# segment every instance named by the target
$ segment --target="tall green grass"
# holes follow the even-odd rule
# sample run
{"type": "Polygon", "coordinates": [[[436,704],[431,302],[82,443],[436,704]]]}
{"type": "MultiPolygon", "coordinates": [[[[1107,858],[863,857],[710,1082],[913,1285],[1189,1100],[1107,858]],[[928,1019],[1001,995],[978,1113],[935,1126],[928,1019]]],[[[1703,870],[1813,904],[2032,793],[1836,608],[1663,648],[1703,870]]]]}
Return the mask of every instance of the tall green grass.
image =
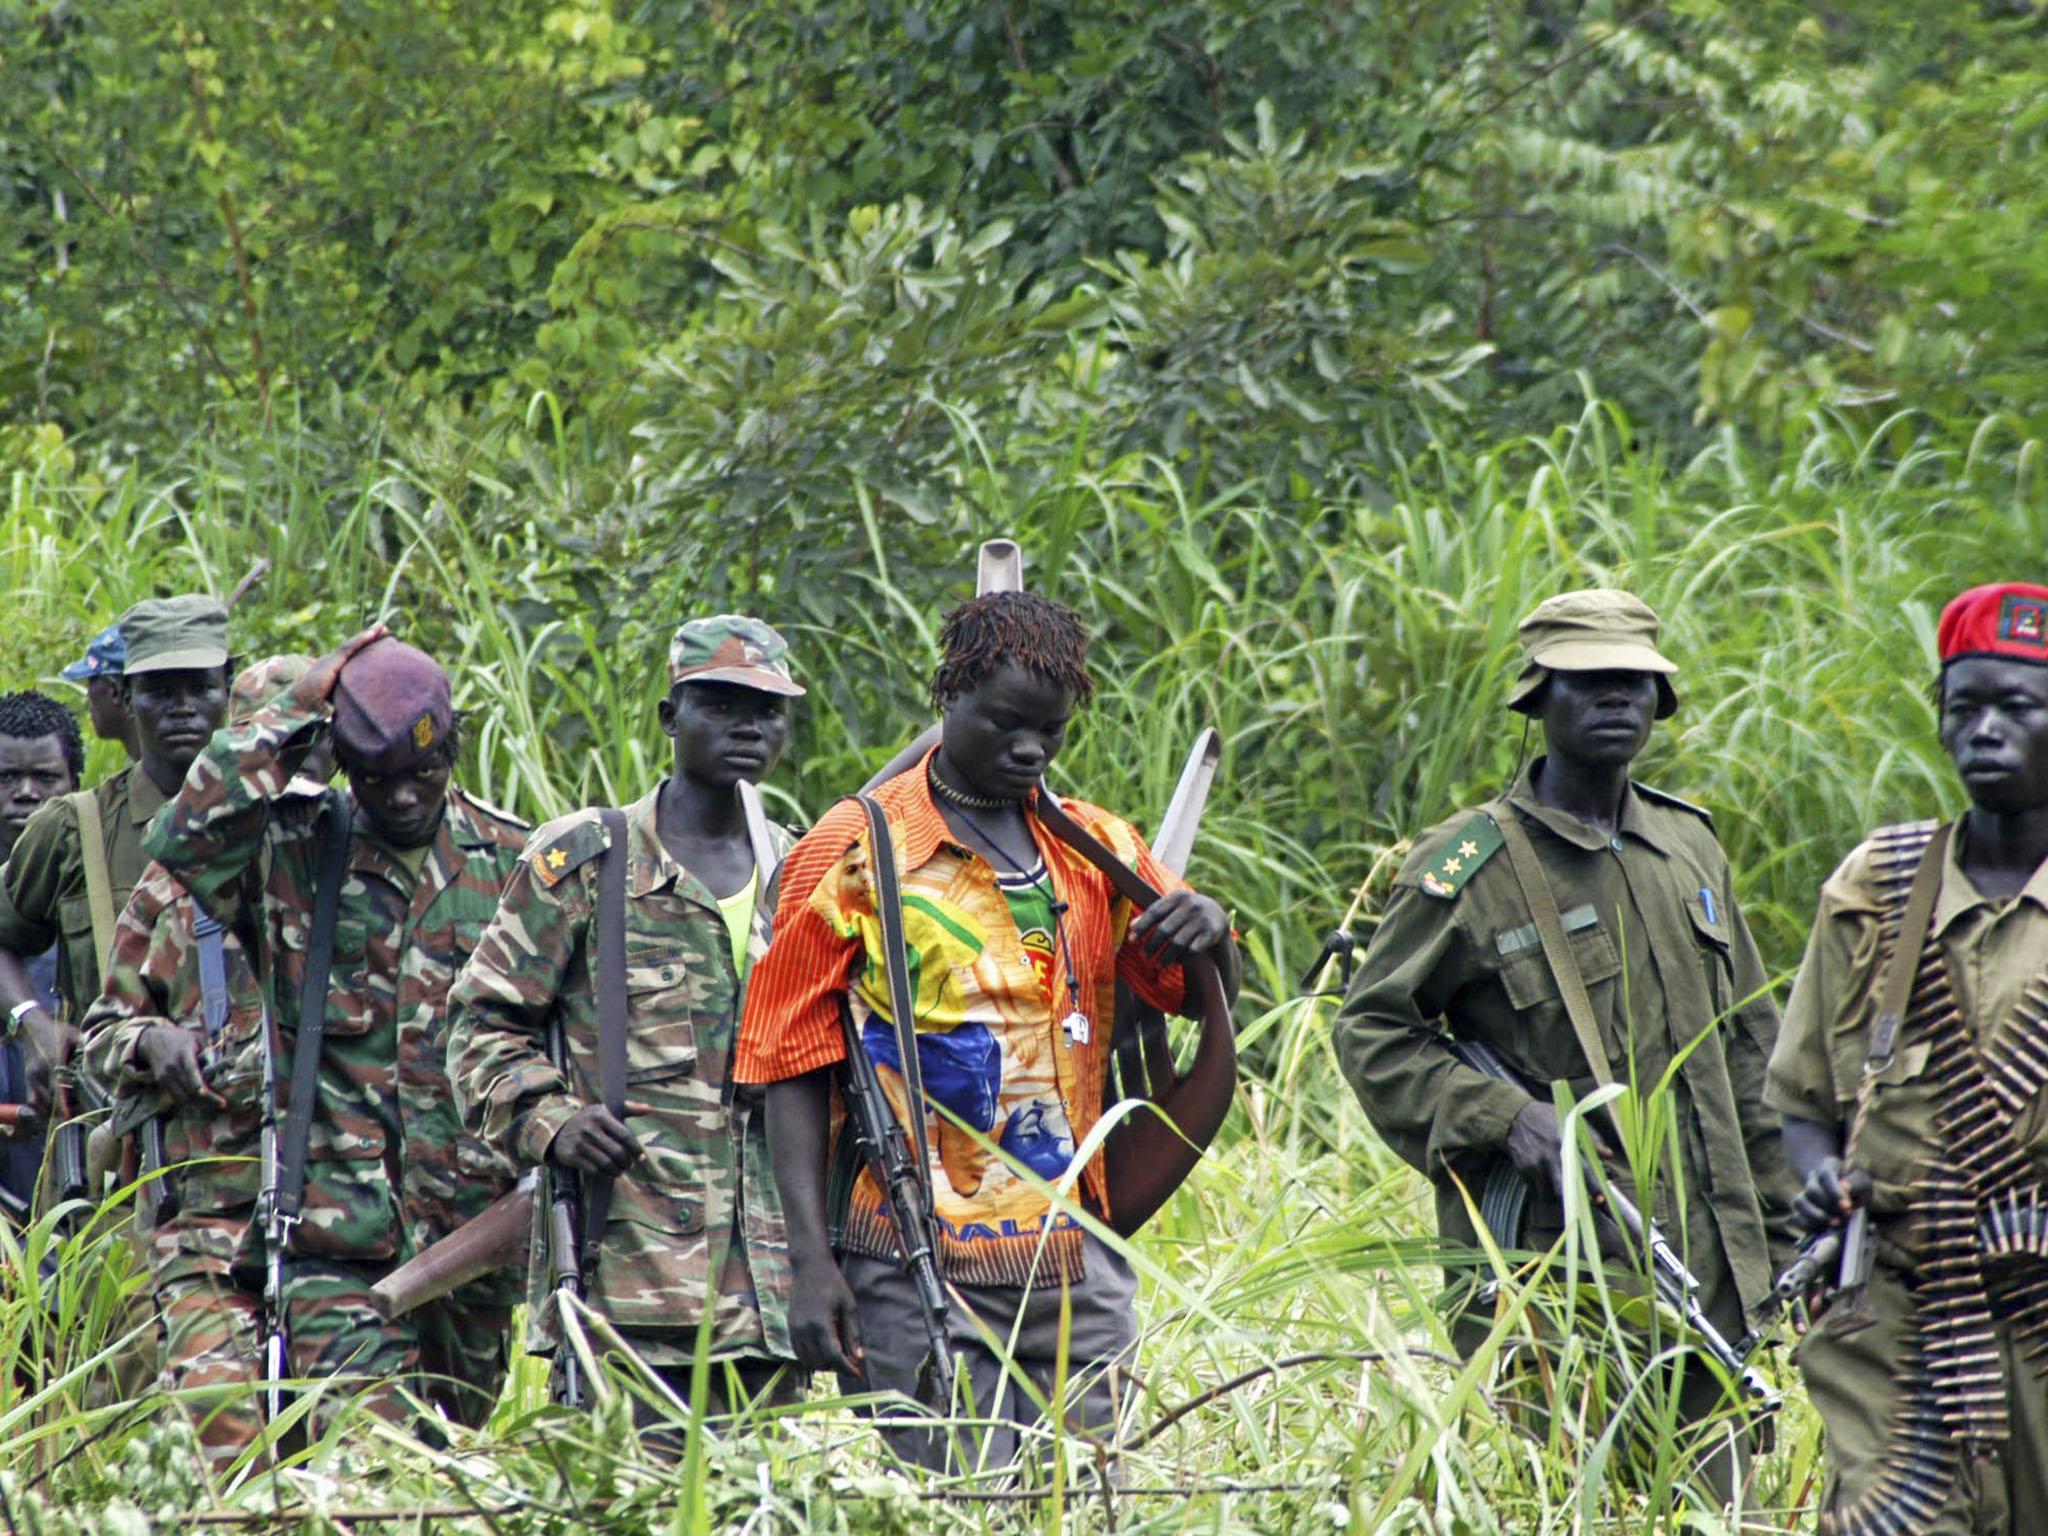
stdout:
{"type": "MultiPolygon", "coordinates": [[[[1025,542],[1030,584],[1079,607],[1097,635],[1098,701],[1057,769],[1061,784],[1148,824],[1160,813],[1193,735],[1213,723],[1229,745],[1192,874],[1235,910],[1249,958],[1241,1100],[1212,1157],[1133,1249],[1144,1281],[1141,1440],[1107,1495],[1095,1446],[1063,1441],[1058,1485],[1001,1502],[924,1501],[915,1485],[879,1476],[873,1439],[832,1396],[711,1435],[683,1475],[640,1450],[617,1405],[586,1422],[546,1408],[538,1371],[521,1372],[489,1427],[440,1447],[352,1418],[275,1477],[253,1461],[226,1482],[206,1480],[173,1413],[120,1417],[88,1393],[119,1273],[106,1243],[71,1244],[49,1286],[24,1262],[0,1304],[0,1352],[39,1362],[0,1393],[0,1486],[16,1529],[69,1529],[181,1525],[174,1511],[293,1508],[479,1510],[420,1518],[406,1530],[688,1530],[1563,1531],[1643,1529],[1668,1505],[1598,1474],[1623,1448],[1603,1434],[1628,1350],[1611,1295],[1585,1296],[1536,1418],[1513,1409],[1496,1354],[1529,1317],[1556,1317],[1555,1258],[1506,1261],[1537,1285],[1507,1284],[1500,1336],[1468,1368],[1450,1348],[1425,1188],[1372,1137],[1326,1047],[1330,1003],[1296,996],[1301,973],[1340,918],[1368,931],[1408,837],[1499,785],[1533,744],[1499,703],[1514,668],[1516,619],[1545,595],[1591,582],[1629,586],[1662,613],[1685,707],[1661,732],[1641,773],[1713,812],[1770,967],[1790,974],[1820,878],[1871,824],[1956,804],[1926,704],[1935,611],[1960,586],[2037,571],[2048,523],[2032,445],[1905,420],[1862,436],[1827,418],[1768,461],[1724,436],[1692,463],[1665,463],[1612,405],[1596,401],[1550,436],[1387,460],[1380,485],[1342,504],[1278,506],[1244,489],[1192,487],[1146,456],[1023,478],[986,463],[939,523],[921,524],[858,486],[814,537],[833,541],[830,578],[750,599],[791,636],[811,695],[769,799],[793,820],[812,816],[918,728],[940,593],[966,595],[974,540],[1007,532],[1025,542]]],[[[542,406],[527,436],[420,436],[340,446],[289,428],[258,444],[196,443],[180,463],[116,471],[48,438],[18,448],[0,515],[0,568],[15,619],[0,636],[0,679],[47,679],[101,623],[137,597],[195,586],[224,593],[258,555],[276,567],[234,616],[241,650],[321,649],[380,616],[444,657],[471,718],[469,784],[533,818],[640,792],[664,771],[655,716],[668,629],[718,586],[683,566],[649,575],[625,472],[585,461],[542,406]]],[[[1814,1492],[1818,1431],[1794,1390],[1752,1493],[1762,1507],[1788,1511],[1814,1492]]],[[[1653,1491],[1680,1481],[1687,1449],[1667,1432],[1645,1452],[1653,1491]]]]}

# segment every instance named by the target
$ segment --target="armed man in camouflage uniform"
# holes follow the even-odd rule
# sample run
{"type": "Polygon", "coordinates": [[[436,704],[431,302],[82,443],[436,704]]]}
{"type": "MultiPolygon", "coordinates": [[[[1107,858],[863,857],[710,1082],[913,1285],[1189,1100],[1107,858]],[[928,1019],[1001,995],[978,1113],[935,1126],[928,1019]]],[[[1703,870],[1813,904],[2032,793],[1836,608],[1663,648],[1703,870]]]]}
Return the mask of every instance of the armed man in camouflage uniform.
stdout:
{"type": "Polygon", "coordinates": [[[1835,1296],[1795,1352],[1825,1430],[1829,1480],[1821,1528],[1841,1536],[2048,1533],[2048,1112],[2044,1112],[2048,1030],[2048,586],[2009,584],[1967,590],[1945,607],[1937,630],[1939,734],[1970,800],[1961,819],[1878,828],[1828,877],[1768,1076],[1768,1101],[1783,1114],[1787,1151],[1804,1184],[1794,1212],[1800,1226],[1818,1232],[1864,1209],[1874,1258],[1862,1296],[1835,1296]],[[1884,996],[1923,866],[1933,889],[1903,1008],[1884,996]]]}
{"type": "MultiPolygon", "coordinates": [[[[626,960],[629,1101],[624,1122],[605,1108],[598,1086],[598,1008],[593,971],[596,889],[609,838],[594,809],[555,820],[537,832],[452,994],[448,1060],[471,1128],[523,1163],[543,1163],[586,1175],[616,1180],[603,1232],[584,1257],[587,1297],[683,1397],[708,1297],[712,1356],[732,1369],[713,1374],[714,1412],[743,1396],[795,1390],[786,1323],[787,1247],[756,1091],[732,1092],[730,1066],[742,992],[752,960],[766,950],[772,911],[734,788],[771,770],[789,734],[788,700],[804,693],[790,676],[783,637],[757,619],[723,616],[687,622],[674,634],[661,722],[674,743],[674,774],[626,810],[626,960]],[[558,1029],[569,1059],[566,1071],[550,1059],[550,1035],[558,1029]]],[[[529,1346],[559,1352],[563,1342],[543,1243],[534,1243],[529,1346]]],[[[770,833],[776,862],[793,839],[776,827],[770,833]]]]}
{"type": "MultiPolygon", "coordinates": [[[[1596,1086],[1503,835],[1523,834],[1552,893],[1614,1076],[1632,1093],[1658,1085],[1669,1071],[1681,1166],[1661,1179],[1652,1216],[1702,1283],[1704,1310],[1730,1339],[1772,1290],[1774,1240],[1784,1252],[1791,1191],[1775,1126],[1762,1104],[1763,1071],[1778,1025],[1760,958],[1736,903],[1730,869],[1705,811],[1630,779],[1629,766],[1676,703],[1653,612],[1626,592],[1590,589],[1543,602],[1521,624],[1524,664],[1508,705],[1543,722],[1548,749],[1498,801],[1456,815],[1417,837],[1334,1028],[1341,1066],[1375,1127],[1399,1155],[1433,1180],[1441,1238],[1457,1249],[1477,1246],[1460,1181],[1476,1198],[1495,1159],[1508,1158],[1532,1188],[1523,1233],[1496,1235],[1503,1245],[1542,1251],[1562,1232],[1562,1139],[1549,1085],[1563,1079],[1581,1100],[1596,1086]],[[1496,1081],[1454,1055],[1448,1036],[1489,1046],[1522,1081],[1496,1081]],[[1687,1196],[1682,1224],[1672,1206],[1677,1173],[1687,1196]]],[[[1689,1368],[1679,1406],[1689,1419],[1712,1412],[1721,1395],[1704,1361],[1689,1368]]],[[[1725,1499],[1732,1490],[1733,1465],[1716,1456],[1710,1484],[1725,1499]]],[[[1459,1335],[1468,1350],[1480,1337],[1468,1315],[1459,1335]]]]}
{"type": "Polygon", "coordinates": [[[491,1408],[503,1377],[513,1281],[494,1276],[396,1320],[385,1318],[370,1289],[392,1267],[478,1213],[514,1182],[511,1164],[462,1132],[446,1073],[443,1031],[446,992],[493,911],[526,834],[523,825],[450,784],[459,738],[445,673],[427,656],[374,627],[318,662],[290,691],[208,744],[147,848],[220,921],[251,913],[245,940],[265,981],[279,1083],[290,1081],[322,847],[339,809],[339,791],[316,799],[291,792],[294,773],[327,736],[348,779],[355,829],[346,848],[305,1177],[305,1209],[283,1258],[283,1313],[291,1376],[371,1378],[368,1406],[389,1418],[406,1412],[400,1387],[414,1388],[460,1421],[475,1423],[491,1408]]]}
{"type": "MultiPolygon", "coordinates": [[[[255,1227],[263,1065],[261,996],[243,940],[255,910],[238,892],[236,921],[219,925],[161,865],[150,864],[119,918],[103,988],[82,1024],[81,1066],[115,1107],[116,1131],[126,1136],[151,1115],[162,1115],[165,1172],[143,1194],[145,1246],[164,1341],[163,1390],[189,1392],[184,1405],[198,1419],[201,1442],[217,1465],[226,1465],[259,1434],[263,1417],[254,1387],[261,1374],[261,1234],[255,1227]]],[[[229,722],[239,726],[306,673],[313,658],[281,655],[251,666],[234,679],[229,722]]],[[[316,799],[326,792],[324,760],[293,781],[288,792],[316,799]]]]}

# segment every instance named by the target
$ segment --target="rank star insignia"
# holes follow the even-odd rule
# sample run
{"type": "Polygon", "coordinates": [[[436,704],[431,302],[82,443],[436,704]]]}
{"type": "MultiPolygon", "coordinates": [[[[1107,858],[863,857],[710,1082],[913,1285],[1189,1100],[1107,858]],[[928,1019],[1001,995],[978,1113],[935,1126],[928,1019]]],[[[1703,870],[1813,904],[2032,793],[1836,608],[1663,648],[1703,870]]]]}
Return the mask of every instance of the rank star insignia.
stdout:
{"type": "Polygon", "coordinates": [[[1479,847],[1476,843],[1468,839],[1460,843],[1458,852],[1461,857],[1469,858],[1476,856],[1479,852],[1479,847]]]}
{"type": "Polygon", "coordinates": [[[1456,875],[1463,867],[1463,860],[1455,857],[1444,860],[1444,872],[1448,875],[1456,875]]]}
{"type": "Polygon", "coordinates": [[[547,863],[556,871],[560,871],[567,861],[565,852],[560,847],[550,851],[546,856],[547,863]]]}
{"type": "Polygon", "coordinates": [[[544,887],[552,887],[561,877],[569,862],[567,853],[560,846],[550,849],[535,860],[534,871],[544,887]]]}

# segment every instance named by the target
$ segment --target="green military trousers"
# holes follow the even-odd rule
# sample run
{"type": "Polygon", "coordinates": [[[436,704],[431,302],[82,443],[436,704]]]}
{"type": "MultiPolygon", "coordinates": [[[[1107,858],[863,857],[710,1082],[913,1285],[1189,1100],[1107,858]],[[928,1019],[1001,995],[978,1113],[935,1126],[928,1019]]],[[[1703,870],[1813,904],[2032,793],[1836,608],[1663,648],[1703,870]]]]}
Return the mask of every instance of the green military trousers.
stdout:
{"type": "MultiPolygon", "coordinates": [[[[1877,1322],[1845,1335],[1839,1310],[1828,1312],[1793,1351],[1824,1426],[1829,1475],[1825,1507],[1832,1512],[1848,1508],[1869,1494],[1887,1465],[1897,1465],[1892,1430],[1900,1394],[1894,1372],[1912,1354],[1914,1303],[1898,1271],[1883,1267],[1874,1270],[1868,1294],[1877,1322]]],[[[1927,1536],[2048,1536],[2048,1366],[2029,1360],[2011,1330],[1999,1324],[2000,1353],[2007,1384],[2011,1436],[2002,1453],[1984,1460],[1958,1456],[1954,1484],[1933,1522],[1923,1528],[1927,1536]]]]}

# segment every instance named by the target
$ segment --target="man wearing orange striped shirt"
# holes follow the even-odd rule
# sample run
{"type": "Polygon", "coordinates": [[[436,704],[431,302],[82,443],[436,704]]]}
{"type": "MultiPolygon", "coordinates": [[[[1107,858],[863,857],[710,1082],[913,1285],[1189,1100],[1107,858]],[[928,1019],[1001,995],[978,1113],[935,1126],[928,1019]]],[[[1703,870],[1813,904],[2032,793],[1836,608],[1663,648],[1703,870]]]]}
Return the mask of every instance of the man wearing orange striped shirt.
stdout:
{"type": "MultiPolygon", "coordinates": [[[[1090,697],[1085,631],[1072,611],[1030,593],[979,596],[947,617],[932,693],[943,720],[939,747],[875,791],[894,841],[926,1113],[907,1117],[900,1048],[890,1005],[864,815],[853,801],[840,802],[793,850],[782,870],[774,943],[757,966],[746,1002],[735,1076],[766,1085],[771,1150],[790,1230],[792,1342],[803,1365],[837,1369],[848,1388],[916,1395],[927,1348],[915,1287],[901,1265],[889,1209],[869,1174],[852,1175],[851,1136],[833,1134],[833,1079],[845,1057],[843,1019],[852,1018],[892,1107],[930,1167],[939,1262],[951,1303],[947,1330],[978,1419],[994,1421],[978,1460],[1005,1466],[1056,1380],[1063,1300],[1068,1312],[1066,1429],[1114,1438],[1121,1374],[1135,1341],[1134,1278],[1127,1262],[1045,1192],[1064,1178],[1101,1110],[1117,980],[1161,1010],[1190,1008],[1179,962],[1209,951],[1234,995],[1238,963],[1224,910],[1161,867],[1129,824],[1076,800],[1064,807],[1077,822],[1166,894],[1136,917],[1101,873],[1047,831],[1034,813],[1039,781],[1061,748],[1072,713],[1090,697]],[[847,1189],[841,1209],[828,1212],[827,1189],[847,1189]],[[1002,1342],[1010,1370],[985,1341],[1002,1342]]],[[[1108,1218],[1111,1197],[1099,1150],[1069,1185],[1082,1208],[1108,1218]]],[[[932,1467],[945,1462],[945,1441],[912,1425],[888,1432],[898,1454],[932,1467]]]]}

